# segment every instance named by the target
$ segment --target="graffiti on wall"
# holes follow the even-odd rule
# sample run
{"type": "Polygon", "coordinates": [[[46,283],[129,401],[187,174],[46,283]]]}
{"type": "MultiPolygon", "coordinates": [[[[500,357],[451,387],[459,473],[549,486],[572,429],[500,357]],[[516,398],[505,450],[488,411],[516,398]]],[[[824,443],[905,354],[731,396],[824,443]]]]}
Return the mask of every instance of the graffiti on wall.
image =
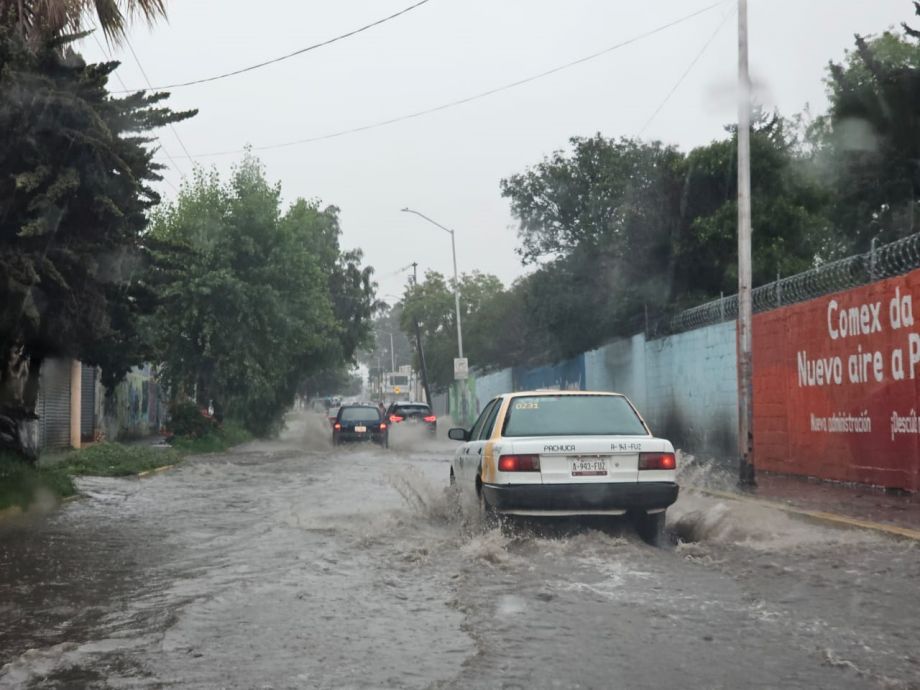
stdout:
{"type": "Polygon", "coordinates": [[[756,462],[761,468],[920,491],[920,429],[918,395],[920,388],[920,269],[906,275],[754,316],[754,429],[756,462]]]}
{"type": "Polygon", "coordinates": [[[449,388],[449,412],[455,424],[465,427],[471,427],[480,413],[479,404],[476,392],[476,377],[471,371],[467,379],[455,381],[449,388]]]}
{"type": "Polygon", "coordinates": [[[152,367],[144,366],[132,370],[127,375],[106,398],[105,407],[105,432],[107,437],[111,439],[127,437],[140,437],[158,432],[165,418],[164,406],[152,367]]]}

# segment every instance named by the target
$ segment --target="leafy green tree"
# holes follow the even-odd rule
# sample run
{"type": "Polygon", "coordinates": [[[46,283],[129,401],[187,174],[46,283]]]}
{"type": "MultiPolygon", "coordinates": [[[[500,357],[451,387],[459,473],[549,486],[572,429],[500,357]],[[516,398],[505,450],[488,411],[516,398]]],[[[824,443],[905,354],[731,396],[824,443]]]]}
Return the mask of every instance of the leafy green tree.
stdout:
{"type": "Polygon", "coordinates": [[[190,116],[192,112],[174,113],[162,106],[167,94],[138,94],[114,99],[107,91],[108,78],[118,63],[89,65],[69,49],[70,37],[28,46],[15,25],[0,20],[0,194],[0,401],[0,444],[32,458],[36,453],[33,421],[42,360],[51,356],[71,356],[102,367],[107,385],[119,379],[131,365],[142,361],[143,341],[137,327],[137,315],[153,302],[141,279],[148,243],[145,234],[147,212],[160,201],[151,184],[160,179],[149,131],[190,116]]]}
{"type": "MultiPolygon", "coordinates": [[[[752,264],[754,285],[759,285],[812,268],[820,257],[827,240],[829,195],[814,177],[809,156],[799,153],[799,140],[790,123],[780,117],[761,115],[756,119],[752,134],[752,264]]],[[[685,189],[678,243],[674,249],[675,270],[669,302],[675,308],[684,308],[724,293],[731,294],[737,290],[737,141],[734,128],[729,128],[732,136],[692,150],[682,165],[685,189]]]]}
{"type": "MultiPolygon", "coordinates": [[[[818,120],[814,132],[819,150],[816,159],[828,187],[834,190],[832,218],[835,235],[831,249],[839,256],[868,250],[872,239],[889,242],[917,231],[920,218],[920,165],[920,33],[905,25],[903,35],[889,31],[874,38],[857,36],[855,50],[849,52],[843,63],[830,63],[828,85],[831,112],[818,120]]],[[[914,4],[920,15],[920,5],[914,4]]]]}
{"type": "Polygon", "coordinates": [[[656,306],[666,304],[673,289],[674,249],[679,239],[683,185],[682,173],[683,155],[672,147],[629,139],[609,140],[599,136],[571,139],[572,152],[558,151],[530,169],[501,181],[501,188],[519,222],[520,253],[524,262],[541,265],[526,292],[532,316],[549,336],[551,356],[565,356],[596,345],[622,328],[649,303],[656,306]]]}
{"type": "Polygon", "coordinates": [[[166,267],[157,277],[161,299],[155,323],[163,377],[176,397],[194,395],[202,405],[213,401],[217,410],[242,421],[251,432],[264,436],[278,428],[282,415],[310,379],[325,370],[337,370],[353,360],[357,349],[365,342],[375,303],[371,269],[360,267],[360,253],[340,251],[337,208],[320,209],[317,202],[296,201],[282,216],[279,185],[270,184],[259,161],[247,154],[225,186],[215,172],[196,171],[194,180],[184,186],[176,202],[165,207],[154,217],[154,236],[170,249],[160,255],[160,265],[166,267]]]}
{"type": "MultiPolygon", "coordinates": [[[[422,282],[408,286],[405,291],[402,303],[401,324],[402,330],[408,335],[414,336],[415,323],[418,322],[427,365],[429,387],[433,390],[440,390],[446,387],[453,378],[452,358],[456,356],[456,335],[453,293],[442,274],[435,272],[428,272],[422,282]]],[[[416,368],[420,368],[420,361],[416,352],[416,368]]]]}
{"type": "MultiPolygon", "coordinates": [[[[452,281],[448,282],[439,272],[427,272],[424,281],[406,288],[402,304],[401,327],[407,335],[414,335],[415,319],[419,322],[428,370],[430,388],[445,389],[453,379],[453,360],[457,355],[456,312],[452,281]]],[[[497,365],[492,354],[498,341],[497,337],[504,325],[498,321],[497,300],[506,292],[498,277],[478,272],[460,275],[460,302],[465,354],[473,366],[484,368],[497,365]]]]}
{"type": "Polygon", "coordinates": [[[338,395],[355,396],[361,393],[363,381],[360,375],[343,363],[341,366],[325,368],[303,380],[300,395],[306,399],[310,398],[331,397],[338,395]]]}
{"type": "MultiPolygon", "coordinates": [[[[734,136],[684,154],[671,147],[628,139],[610,140],[599,137],[572,140],[572,152],[559,151],[531,169],[502,181],[502,189],[519,221],[520,252],[525,263],[536,263],[540,268],[517,288],[537,333],[531,333],[523,348],[534,356],[559,359],[596,347],[611,337],[637,330],[647,309],[654,315],[735,290],[736,280],[736,145],[734,136]]],[[[752,141],[754,217],[753,261],[755,282],[763,283],[813,266],[826,234],[826,195],[807,172],[808,159],[799,154],[798,141],[781,118],[759,118],[752,141]]]]}

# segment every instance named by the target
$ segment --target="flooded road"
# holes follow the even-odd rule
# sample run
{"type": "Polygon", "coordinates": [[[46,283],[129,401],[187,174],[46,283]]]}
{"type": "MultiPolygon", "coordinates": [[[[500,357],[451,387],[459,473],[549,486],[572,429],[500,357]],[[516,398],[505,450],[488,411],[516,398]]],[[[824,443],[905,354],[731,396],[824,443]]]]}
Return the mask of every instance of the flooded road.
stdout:
{"type": "Polygon", "coordinates": [[[920,548],[911,543],[803,522],[767,508],[725,503],[686,492],[668,514],[687,542],[670,549],[649,548],[623,524],[601,529],[569,525],[552,530],[484,531],[458,517],[446,492],[451,442],[393,438],[393,448],[330,448],[322,420],[295,418],[281,441],[254,443],[225,454],[191,459],[170,472],[142,480],[92,479],[79,484],[86,497],[48,515],[0,524],[0,687],[72,688],[920,688],[920,548]]]}

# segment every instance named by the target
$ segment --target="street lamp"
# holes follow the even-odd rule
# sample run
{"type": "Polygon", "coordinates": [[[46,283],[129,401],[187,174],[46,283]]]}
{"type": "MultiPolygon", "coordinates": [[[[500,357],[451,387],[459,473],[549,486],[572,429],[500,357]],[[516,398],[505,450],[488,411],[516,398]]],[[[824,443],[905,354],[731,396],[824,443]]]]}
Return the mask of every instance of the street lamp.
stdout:
{"type": "Polygon", "coordinates": [[[391,372],[395,372],[395,361],[394,338],[392,332],[380,332],[389,335],[390,343],[391,367],[391,372]]]}
{"type": "Polygon", "coordinates": [[[419,216],[436,226],[449,233],[451,237],[453,261],[455,306],[457,327],[458,358],[463,359],[462,331],[460,309],[459,284],[457,269],[455,242],[455,231],[440,224],[423,214],[407,207],[400,211],[414,214],[419,216]]]}

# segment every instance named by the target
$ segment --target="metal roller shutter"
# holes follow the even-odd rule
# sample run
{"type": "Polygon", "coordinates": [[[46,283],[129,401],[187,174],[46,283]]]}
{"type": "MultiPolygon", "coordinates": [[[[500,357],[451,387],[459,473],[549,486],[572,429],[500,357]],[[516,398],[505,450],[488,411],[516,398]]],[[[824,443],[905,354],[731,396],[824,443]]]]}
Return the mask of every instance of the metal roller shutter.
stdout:
{"type": "Polygon", "coordinates": [[[94,428],[95,394],[96,368],[83,365],[82,370],[81,395],[81,436],[83,440],[92,440],[94,428]]]}
{"type": "Polygon", "coordinates": [[[40,396],[38,408],[40,419],[41,447],[46,448],[60,448],[69,446],[70,440],[70,360],[62,359],[49,359],[44,361],[40,375],[40,396]]]}

